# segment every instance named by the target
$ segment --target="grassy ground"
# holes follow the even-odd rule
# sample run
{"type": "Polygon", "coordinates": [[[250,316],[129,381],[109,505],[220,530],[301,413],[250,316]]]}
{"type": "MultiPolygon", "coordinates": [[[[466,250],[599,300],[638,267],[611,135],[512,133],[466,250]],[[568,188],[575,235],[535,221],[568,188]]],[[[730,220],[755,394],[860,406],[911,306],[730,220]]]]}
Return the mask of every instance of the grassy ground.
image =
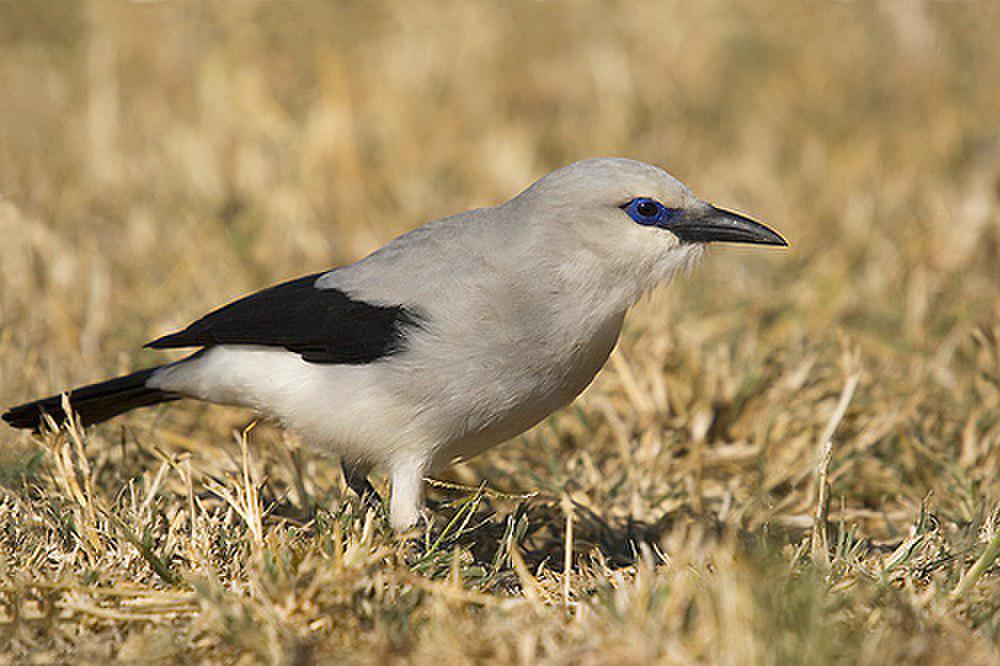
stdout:
{"type": "Polygon", "coordinates": [[[274,281],[354,259],[419,222],[469,207],[500,201],[556,165],[591,155],[625,155],[662,164],[711,202],[749,212],[789,237],[789,251],[718,248],[697,270],[638,306],[607,369],[575,404],[517,440],[451,472],[432,488],[434,524],[408,541],[391,536],[379,515],[365,515],[343,487],[336,466],[246,412],[191,404],[139,412],[82,433],[71,429],[37,440],[7,428],[0,436],[0,662],[146,660],[306,663],[336,656],[354,661],[666,663],[998,663],[1000,525],[1000,177],[998,4],[992,3],[788,3],[365,4],[3,4],[0,19],[0,406],[159,361],[140,345],[231,298],[274,281]]]}

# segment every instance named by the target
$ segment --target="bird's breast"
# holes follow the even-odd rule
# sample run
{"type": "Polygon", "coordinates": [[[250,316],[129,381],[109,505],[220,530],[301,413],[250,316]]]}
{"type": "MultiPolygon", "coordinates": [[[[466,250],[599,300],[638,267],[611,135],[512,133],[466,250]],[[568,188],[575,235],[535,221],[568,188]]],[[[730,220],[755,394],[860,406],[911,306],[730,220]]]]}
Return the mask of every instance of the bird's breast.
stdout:
{"type": "Polygon", "coordinates": [[[464,317],[472,326],[460,326],[461,318],[446,321],[444,325],[430,330],[424,340],[414,340],[407,368],[410,377],[405,384],[412,398],[421,402],[420,417],[443,445],[435,457],[439,467],[457,458],[465,460],[528,429],[562,406],[567,405],[588,386],[608,358],[620,333],[624,312],[601,313],[594,308],[564,309],[558,312],[523,301],[498,304],[474,318],[464,317]]]}

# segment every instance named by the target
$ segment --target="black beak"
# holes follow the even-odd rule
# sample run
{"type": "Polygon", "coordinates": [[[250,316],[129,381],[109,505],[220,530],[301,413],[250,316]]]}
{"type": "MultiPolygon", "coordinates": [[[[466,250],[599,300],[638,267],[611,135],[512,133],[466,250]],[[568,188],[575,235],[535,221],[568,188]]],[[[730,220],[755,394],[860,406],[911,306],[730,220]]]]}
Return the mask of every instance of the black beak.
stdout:
{"type": "Polygon", "coordinates": [[[787,242],[778,234],[766,226],[740,214],[709,205],[701,210],[693,210],[672,220],[664,226],[683,241],[704,243],[711,242],[729,242],[781,246],[788,246],[787,242]]]}

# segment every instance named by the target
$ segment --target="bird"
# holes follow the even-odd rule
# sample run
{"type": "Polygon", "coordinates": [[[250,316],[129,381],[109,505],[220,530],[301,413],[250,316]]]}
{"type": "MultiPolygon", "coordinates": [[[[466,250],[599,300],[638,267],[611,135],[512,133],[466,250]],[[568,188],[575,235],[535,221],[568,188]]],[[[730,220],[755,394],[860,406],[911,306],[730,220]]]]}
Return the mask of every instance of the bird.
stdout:
{"type": "Polygon", "coordinates": [[[615,347],[627,312],[642,296],[700,259],[707,244],[719,242],[788,246],[779,233],[747,216],[703,202],[686,186],[658,166],[620,157],[583,159],[552,171],[504,203],[451,215],[414,228],[354,263],[277,284],[219,307],[181,330],[148,342],[149,349],[193,349],[185,358],[13,407],[1,416],[10,426],[38,431],[66,419],[64,400],[83,427],[134,409],[184,399],[247,407],[295,432],[309,449],[339,457],[347,486],[378,507],[383,502],[367,477],[378,468],[392,481],[387,515],[392,529],[405,532],[424,516],[424,477],[516,437],[572,401],[594,380],[615,347]]]}

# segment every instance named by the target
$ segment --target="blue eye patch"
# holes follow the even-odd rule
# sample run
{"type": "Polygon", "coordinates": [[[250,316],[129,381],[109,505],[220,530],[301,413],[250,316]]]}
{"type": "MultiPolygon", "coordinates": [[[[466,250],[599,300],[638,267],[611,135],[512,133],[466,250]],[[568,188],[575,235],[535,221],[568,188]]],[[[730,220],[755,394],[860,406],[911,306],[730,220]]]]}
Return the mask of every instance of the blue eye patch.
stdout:
{"type": "Polygon", "coordinates": [[[645,197],[640,197],[632,200],[621,207],[636,223],[646,226],[664,226],[679,213],[678,209],[668,208],[656,200],[645,197]]]}

